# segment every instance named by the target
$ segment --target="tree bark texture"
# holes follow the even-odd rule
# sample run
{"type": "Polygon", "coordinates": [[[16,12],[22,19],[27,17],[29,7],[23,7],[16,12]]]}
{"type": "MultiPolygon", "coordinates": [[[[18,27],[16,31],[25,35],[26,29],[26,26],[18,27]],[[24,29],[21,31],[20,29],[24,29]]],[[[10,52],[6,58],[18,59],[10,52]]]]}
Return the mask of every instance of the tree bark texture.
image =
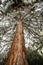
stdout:
{"type": "Polygon", "coordinates": [[[28,63],[26,57],[26,53],[25,46],[24,37],[23,30],[22,21],[19,21],[18,25],[17,26],[15,34],[14,39],[12,43],[11,47],[8,53],[8,57],[7,61],[5,65],[28,65],[28,63]]]}

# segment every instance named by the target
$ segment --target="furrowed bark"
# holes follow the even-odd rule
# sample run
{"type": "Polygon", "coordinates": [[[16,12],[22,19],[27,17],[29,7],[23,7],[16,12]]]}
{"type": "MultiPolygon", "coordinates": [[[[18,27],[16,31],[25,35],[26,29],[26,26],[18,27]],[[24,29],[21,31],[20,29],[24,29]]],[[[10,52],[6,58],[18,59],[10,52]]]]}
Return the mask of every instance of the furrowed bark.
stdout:
{"type": "Polygon", "coordinates": [[[25,45],[24,38],[23,30],[22,21],[19,21],[18,25],[17,26],[15,34],[14,39],[12,43],[11,47],[8,54],[8,58],[6,64],[4,65],[28,65],[26,57],[25,45]]]}

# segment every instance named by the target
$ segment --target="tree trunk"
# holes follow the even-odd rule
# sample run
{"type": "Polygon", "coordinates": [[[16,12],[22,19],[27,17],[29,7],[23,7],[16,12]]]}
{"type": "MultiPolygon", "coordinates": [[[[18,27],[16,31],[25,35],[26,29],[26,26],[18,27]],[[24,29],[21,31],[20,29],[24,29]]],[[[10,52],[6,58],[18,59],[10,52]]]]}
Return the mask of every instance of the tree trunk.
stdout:
{"type": "Polygon", "coordinates": [[[6,64],[4,65],[28,65],[26,57],[25,45],[24,40],[23,29],[22,22],[20,20],[17,26],[15,34],[14,39],[12,43],[11,47],[8,54],[8,58],[6,64]]]}

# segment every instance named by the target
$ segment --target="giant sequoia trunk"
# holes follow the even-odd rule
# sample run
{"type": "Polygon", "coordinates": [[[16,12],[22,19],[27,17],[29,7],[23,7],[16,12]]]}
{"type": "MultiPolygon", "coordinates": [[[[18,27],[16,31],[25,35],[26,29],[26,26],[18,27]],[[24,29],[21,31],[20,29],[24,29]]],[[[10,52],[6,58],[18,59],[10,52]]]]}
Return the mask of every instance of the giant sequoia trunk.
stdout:
{"type": "Polygon", "coordinates": [[[26,58],[26,54],[24,41],[23,30],[22,22],[20,21],[18,25],[17,26],[15,34],[14,39],[12,43],[11,47],[8,54],[8,58],[6,64],[4,65],[28,65],[26,58]]]}

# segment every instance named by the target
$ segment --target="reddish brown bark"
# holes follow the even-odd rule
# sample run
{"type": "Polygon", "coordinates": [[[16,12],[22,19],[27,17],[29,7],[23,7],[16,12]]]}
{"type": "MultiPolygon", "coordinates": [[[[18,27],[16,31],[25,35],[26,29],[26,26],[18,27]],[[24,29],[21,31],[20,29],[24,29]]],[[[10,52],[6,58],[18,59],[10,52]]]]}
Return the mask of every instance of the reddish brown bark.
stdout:
{"type": "Polygon", "coordinates": [[[8,58],[6,64],[4,65],[28,65],[26,58],[26,54],[24,41],[23,29],[22,22],[20,20],[19,23],[17,26],[15,34],[14,39],[11,46],[10,50],[8,54],[8,58]]]}

